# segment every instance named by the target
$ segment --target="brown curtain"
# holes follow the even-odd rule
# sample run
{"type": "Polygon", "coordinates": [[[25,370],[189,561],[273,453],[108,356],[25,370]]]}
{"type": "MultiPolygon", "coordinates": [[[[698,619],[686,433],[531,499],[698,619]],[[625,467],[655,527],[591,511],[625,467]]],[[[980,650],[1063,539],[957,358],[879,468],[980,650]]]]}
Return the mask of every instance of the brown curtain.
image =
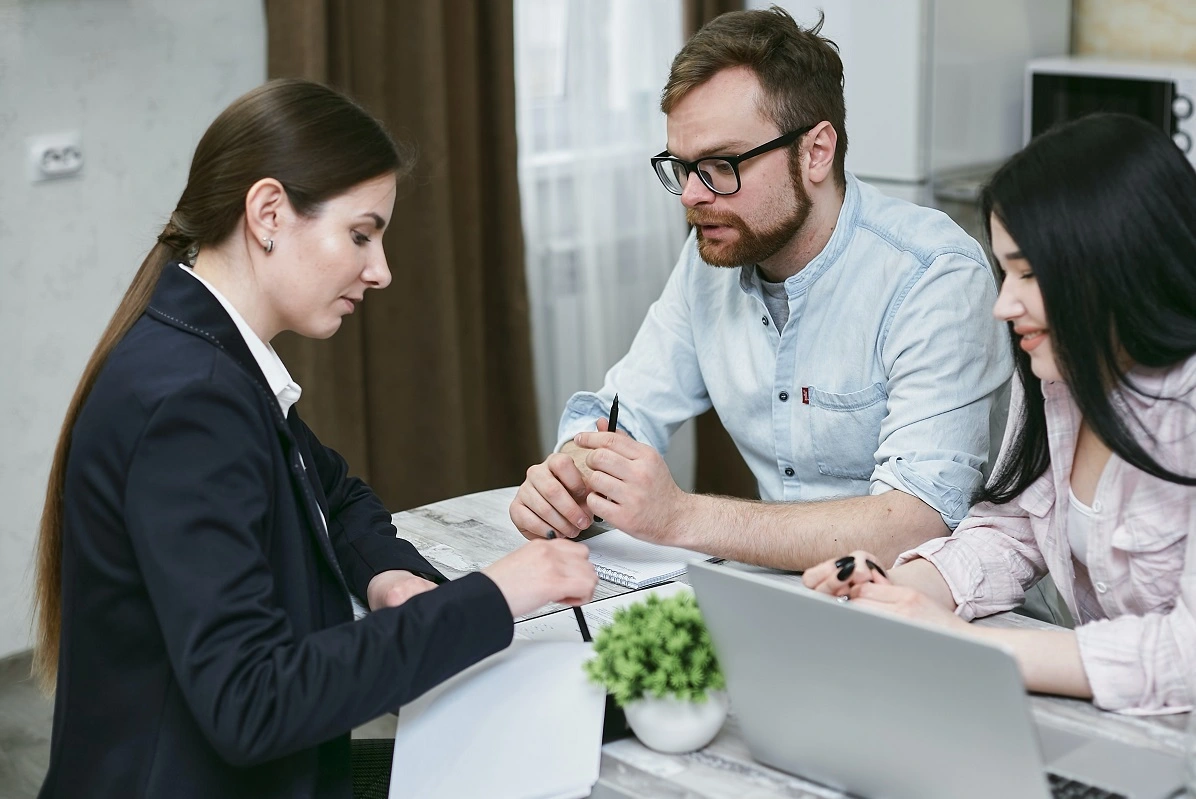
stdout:
{"type": "Polygon", "coordinates": [[[743,10],[744,6],[743,0],[683,0],[683,14],[684,34],[687,39],[698,31],[701,27],[715,17],[725,12],[743,10]]]}
{"type": "MultiPolygon", "coordinates": [[[[695,424],[696,452],[695,492],[747,498],[758,498],[758,490],[756,481],[714,410],[710,410],[698,417],[695,424]]],[[[692,36],[704,24],[722,13],[744,9],[743,0],[683,0],[685,36],[692,36]]]]}
{"type": "Polygon", "coordinates": [[[324,342],[281,336],[276,348],[304,390],[299,409],[321,439],[344,455],[354,473],[364,476],[390,508],[400,510],[451,496],[521,482],[526,466],[539,459],[516,162],[513,2],[494,0],[266,0],[270,77],[306,77],[346,91],[385,123],[398,140],[416,145],[418,157],[413,174],[402,182],[385,244],[394,281],[388,289],[372,293],[336,336],[324,342]]]}

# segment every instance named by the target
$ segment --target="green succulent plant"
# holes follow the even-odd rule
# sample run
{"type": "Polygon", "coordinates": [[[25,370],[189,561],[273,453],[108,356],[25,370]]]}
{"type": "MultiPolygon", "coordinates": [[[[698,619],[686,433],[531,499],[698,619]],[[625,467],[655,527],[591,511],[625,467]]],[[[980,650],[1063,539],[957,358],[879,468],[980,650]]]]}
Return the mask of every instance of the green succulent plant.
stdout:
{"type": "Polygon", "coordinates": [[[692,594],[686,593],[662,599],[654,595],[616,611],[611,624],[600,631],[594,639],[595,657],[585,663],[585,670],[591,680],[605,687],[620,707],[648,695],[659,697],[671,695],[684,701],[704,702],[708,691],[724,689],[725,681],[700,611],[692,594]]]}

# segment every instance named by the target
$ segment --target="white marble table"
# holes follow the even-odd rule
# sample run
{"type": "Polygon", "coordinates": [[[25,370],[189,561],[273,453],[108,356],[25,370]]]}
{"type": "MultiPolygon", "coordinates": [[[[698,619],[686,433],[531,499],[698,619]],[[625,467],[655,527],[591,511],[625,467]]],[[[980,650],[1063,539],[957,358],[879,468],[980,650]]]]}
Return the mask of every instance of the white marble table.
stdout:
{"type": "MultiPolygon", "coordinates": [[[[751,799],[839,799],[845,795],[756,763],[750,756],[732,714],[717,738],[702,750],[681,756],[663,755],[648,749],[632,737],[603,746],[600,778],[591,799],[629,799],[633,797],[733,797],[751,799]]],[[[400,536],[410,541],[448,577],[453,578],[488,565],[525,542],[509,519],[508,507],[516,489],[508,487],[452,499],[393,515],[400,536]]],[[[1033,695],[1031,702],[1034,716],[1064,729],[1106,735],[1110,738],[1161,751],[1181,752],[1188,715],[1133,717],[1106,713],[1096,709],[1087,701],[1033,695]]],[[[1046,627],[1043,623],[1013,614],[1001,614],[975,623],[996,626],[1046,627]]],[[[617,595],[627,589],[601,581],[595,598],[617,595]]]]}

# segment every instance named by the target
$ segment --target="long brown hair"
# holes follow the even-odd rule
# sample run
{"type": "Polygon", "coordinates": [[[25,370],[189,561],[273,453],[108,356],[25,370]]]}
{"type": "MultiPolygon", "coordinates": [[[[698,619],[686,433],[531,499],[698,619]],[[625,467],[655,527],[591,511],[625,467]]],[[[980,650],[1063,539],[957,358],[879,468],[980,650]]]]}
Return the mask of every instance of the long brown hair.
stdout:
{"type": "Polygon", "coordinates": [[[107,357],[144,312],[165,265],[207,246],[219,244],[232,235],[243,214],[246,195],[253,184],[266,176],[280,181],[294,210],[307,217],[318,215],[322,203],[369,179],[410,169],[410,156],[401,152],[379,122],[344,95],[322,85],[302,80],[275,80],[248,92],[223,111],[205,132],[194,154],[186,187],[156,243],[145,258],[90,357],[67,410],[53,458],[39,531],[36,559],[34,674],[45,692],[52,692],[56,680],[62,621],[62,562],[64,486],[73,428],[107,357]]]}
{"type": "MultiPolygon", "coordinates": [[[[660,108],[666,115],[691,91],[725,69],[741,66],[752,69],[761,86],[761,111],[784,133],[827,120],[837,133],[837,145],[833,163],[834,175],[840,188],[845,187],[845,159],[848,141],[845,127],[844,70],[837,46],[821,34],[824,16],[810,29],[803,28],[783,9],[775,5],[767,10],[749,10],[724,13],[707,23],[686,43],[674,58],[661,98],[660,108]]],[[[790,151],[796,154],[798,145],[794,142],[790,151]]]]}

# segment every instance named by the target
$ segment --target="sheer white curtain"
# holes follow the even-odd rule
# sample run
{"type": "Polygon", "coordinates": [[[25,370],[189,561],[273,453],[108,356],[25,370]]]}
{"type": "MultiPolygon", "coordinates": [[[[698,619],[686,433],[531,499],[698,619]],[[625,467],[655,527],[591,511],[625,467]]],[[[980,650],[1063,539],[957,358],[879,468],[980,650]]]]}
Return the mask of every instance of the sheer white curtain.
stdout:
{"type": "MultiPolygon", "coordinates": [[[[599,388],[605,371],[626,352],[651,302],[659,295],[687,234],[680,202],[658,183],[648,158],[665,147],[665,122],[657,104],[671,62],[682,42],[681,0],[515,0],[516,80],[520,186],[541,434],[545,452],[553,446],[561,410],[572,392],[599,388]]],[[[676,435],[668,459],[681,485],[692,483],[692,432],[676,435]]]]}

